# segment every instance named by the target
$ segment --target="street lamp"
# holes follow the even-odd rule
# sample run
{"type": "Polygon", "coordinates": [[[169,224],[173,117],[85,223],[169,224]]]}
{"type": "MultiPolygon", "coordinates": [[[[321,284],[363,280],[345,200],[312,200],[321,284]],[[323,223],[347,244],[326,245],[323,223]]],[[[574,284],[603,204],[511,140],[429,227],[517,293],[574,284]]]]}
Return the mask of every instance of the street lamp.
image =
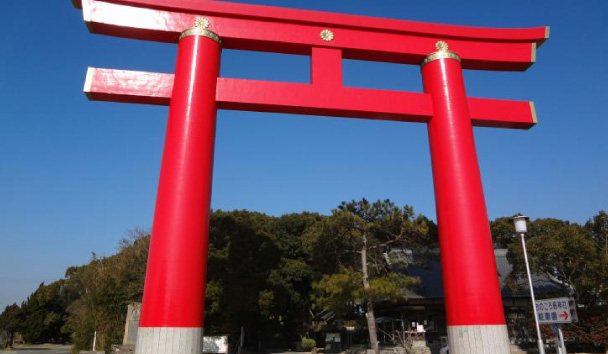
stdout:
{"type": "Polygon", "coordinates": [[[527,223],[528,217],[521,215],[513,217],[516,233],[520,234],[527,273],[532,302],[538,341],[539,354],[545,354],[543,341],[542,340],[535,303],[535,299],[532,280],[528,259],[526,246],[525,239],[525,235],[527,232],[527,223]]]}

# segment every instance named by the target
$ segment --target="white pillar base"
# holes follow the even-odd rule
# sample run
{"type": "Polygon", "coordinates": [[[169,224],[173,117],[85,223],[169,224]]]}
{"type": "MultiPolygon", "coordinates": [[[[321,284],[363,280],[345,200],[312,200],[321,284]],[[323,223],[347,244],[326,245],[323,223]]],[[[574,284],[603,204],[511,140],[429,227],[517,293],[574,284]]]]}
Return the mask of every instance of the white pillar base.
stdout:
{"type": "Polygon", "coordinates": [[[447,326],[449,349],[449,354],[510,354],[510,344],[507,327],[506,325],[471,325],[467,326],[447,326]]]}
{"type": "Polygon", "coordinates": [[[184,328],[162,327],[138,327],[137,340],[135,348],[135,354],[201,354],[203,350],[203,328],[184,328]]]}

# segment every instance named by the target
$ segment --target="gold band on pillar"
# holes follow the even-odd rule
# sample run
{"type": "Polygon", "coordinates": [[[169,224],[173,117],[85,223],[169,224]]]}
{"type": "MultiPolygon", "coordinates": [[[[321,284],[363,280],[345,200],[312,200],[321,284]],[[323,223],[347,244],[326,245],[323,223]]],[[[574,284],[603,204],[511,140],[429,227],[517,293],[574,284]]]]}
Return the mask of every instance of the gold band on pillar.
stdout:
{"type": "Polygon", "coordinates": [[[182,33],[179,38],[180,41],[184,38],[188,36],[197,35],[206,37],[211,39],[218,43],[221,47],[221,40],[219,36],[217,34],[210,30],[202,28],[197,27],[193,27],[188,29],[183,32],[182,33]]]}
{"type": "Polygon", "coordinates": [[[433,61],[440,59],[455,59],[461,61],[460,57],[454,52],[448,50],[448,44],[443,41],[438,41],[434,46],[439,50],[430,54],[425,58],[421,64],[423,66],[433,61]]]}
{"type": "Polygon", "coordinates": [[[179,38],[180,42],[183,38],[194,35],[203,36],[211,39],[218,43],[221,47],[222,43],[218,34],[206,28],[209,26],[209,20],[205,18],[200,17],[196,19],[195,26],[188,29],[183,32],[182,33],[179,38]]]}

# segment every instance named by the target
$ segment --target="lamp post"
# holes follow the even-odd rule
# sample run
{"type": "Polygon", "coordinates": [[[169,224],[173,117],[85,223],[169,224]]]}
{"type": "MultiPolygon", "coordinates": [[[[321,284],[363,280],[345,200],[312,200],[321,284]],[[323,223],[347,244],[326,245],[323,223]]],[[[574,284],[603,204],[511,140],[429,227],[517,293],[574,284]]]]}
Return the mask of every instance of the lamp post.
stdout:
{"type": "Polygon", "coordinates": [[[535,303],[535,299],[532,280],[528,259],[526,246],[525,239],[525,235],[527,232],[527,223],[528,217],[522,215],[513,217],[514,226],[515,226],[516,233],[520,234],[528,279],[532,302],[535,322],[537,334],[538,349],[540,354],[545,354],[543,341],[542,340],[535,303]]]}

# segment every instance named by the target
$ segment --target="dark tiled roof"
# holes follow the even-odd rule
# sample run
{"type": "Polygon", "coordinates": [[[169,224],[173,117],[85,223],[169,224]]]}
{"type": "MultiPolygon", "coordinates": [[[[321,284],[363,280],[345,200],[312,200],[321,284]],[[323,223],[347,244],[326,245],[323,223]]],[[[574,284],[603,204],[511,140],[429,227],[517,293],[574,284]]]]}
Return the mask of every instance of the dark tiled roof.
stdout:
{"type": "MultiPolygon", "coordinates": [[[[434,249],[421,254],[416,254],[407,256],[413,262],[406,268],[405,272],[409,275],[421,278],[418,288],[408,292],[408,297],[414,299],[420,299],[424,298],[431,299],[440,299],[444,297],[443,292],[442,271],[441,267],[439,250],[434,249]]],[[[494,251],[502,294],[503,298],[522,297],[529,297],[529,291],[528,282],[526,277],[517,279],[518,291],[512,293],[508,288],[506,284],[506,280],[513,268],[507,258],[508,249],[495,249],[494,251]]],[[[535,291],[535,295],[540,296],[551,293],[558,292],[562,289],[554,283],[550,282],[546,276],[541,274],[533,274],[532,277],[535,291]]]]}

